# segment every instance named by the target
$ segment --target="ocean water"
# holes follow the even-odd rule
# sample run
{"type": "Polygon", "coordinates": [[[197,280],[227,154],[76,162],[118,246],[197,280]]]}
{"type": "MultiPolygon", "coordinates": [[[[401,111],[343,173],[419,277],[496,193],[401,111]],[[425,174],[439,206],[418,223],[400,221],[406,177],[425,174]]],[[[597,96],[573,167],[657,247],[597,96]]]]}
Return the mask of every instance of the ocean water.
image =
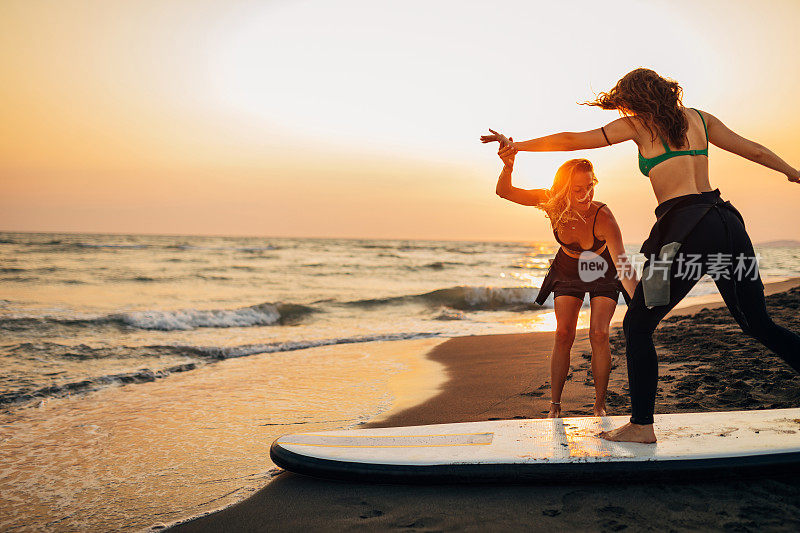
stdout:
{"type": "MultiPolygon", "coordinates": [[[[430,241],[28,233],[0,233],[0,355],[4,363],[0,372],[0,405],[12,405],[50,396],[87,392],[108,385],[147,382],[177,372],[194,370],[221,359],[295,350],[333,344],[553,329],[552,296],[543,308],[532,302],[557,246],[552,243],[430,241]]],[[[800,275],[800,248],[760,248],[762,278],[768,280],[800,275]]],[[[696,296],[717,291],[707,277],[689,295],[696,296]]],[[[639,248],[634,244],[627,250],[634,254],[639,248]]]]}
{"type": "MultiPolygon", "coordinates": [[[[554,329],[552,298],[541,307],[532,302],[556,248],[553,243],[485,242],[25,233],[0,232],[0,489],[0,530],[137,530],[207,512],[246,497],[270,480],[269,443],[282,433],[352,427],[385,411],[392,402],[390,379],[414,364],[408,354],[421,353],[450,336],[554,329]]],[[[800,247],[760,247],[762,279],[769,281],[800,275],[800,247]]],[[[711,280],[702,280],[687,298],[716,292],[711,280]]],[[[587,325],[588,309],[582,310],[580,326],[587,325]]]]}

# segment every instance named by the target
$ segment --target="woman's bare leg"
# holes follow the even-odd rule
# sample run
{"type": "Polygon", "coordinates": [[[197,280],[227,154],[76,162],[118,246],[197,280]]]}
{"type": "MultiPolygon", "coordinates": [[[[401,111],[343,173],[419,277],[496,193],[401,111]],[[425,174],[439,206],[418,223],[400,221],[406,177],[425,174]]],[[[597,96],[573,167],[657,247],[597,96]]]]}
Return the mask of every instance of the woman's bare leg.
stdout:
{"type": "Polygon", "coordinates": [[[590,300],[591,311],[589,337],[592,350],[592,373],[596,395],[593,411],[595,416],[606,416],[605,402],[611,368],[611,360],[609,336],[609,325],[617,304],[615,300],[605,296],[596,296],[590,300]]]}
{"type": "Polygon", "coordinates": [[[583,300],[573,296],[562,295],[554,298],[554,304],[557,326],[551,362],[551,403],[548,418],[559,418],[561,413],[561,397],[570,365],[570,351],[575,338],[577,321],[579,313],[583,300]]]}

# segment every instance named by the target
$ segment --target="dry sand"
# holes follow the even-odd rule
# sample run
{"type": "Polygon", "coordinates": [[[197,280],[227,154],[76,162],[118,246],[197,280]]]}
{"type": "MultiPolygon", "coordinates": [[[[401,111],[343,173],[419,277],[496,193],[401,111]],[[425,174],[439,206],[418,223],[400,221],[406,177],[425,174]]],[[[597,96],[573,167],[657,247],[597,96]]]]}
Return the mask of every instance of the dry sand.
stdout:
{"type": "MultiPolygon", "coordinates": [[[[667,483],[599,483],[532,485],[443,485],[419,486],[332,482],[284,472],[253,496],[233,506],[175,527],[175,531],[304,531],[308,530],[497,531],[796,531],[800,530],[800,479],[794,475],[667,483]]],[[[656,408],[659,413],[792,407],[800,406],[800,377],[762,345],[741,333],[723,306],[709,302],[701,310],[690,308],[675,311],[661,325],[655,336],[660,362],[659,392],[656,408]]],[[[549,400],[549,354],[552,347],[552,333],[456,337],[435,347],[427,357],[445,366],[448,380],[440,394],[419,405],[409,407],[363,427],[381,427],[545,416],[549,400]]],[[[573,350],[572,368],[563,399],[564,416],[590,415],[594,392],[591,381],[587,332],[579,330],[573,350]]],[[[777,323],[800,332],[800,278],[767,287],[768,309],[777,323]]],[[[609,399],[609,414],[627,414],[628,405],[623,333],[616,328],[612,333],[613,368],[609,399]]]]}

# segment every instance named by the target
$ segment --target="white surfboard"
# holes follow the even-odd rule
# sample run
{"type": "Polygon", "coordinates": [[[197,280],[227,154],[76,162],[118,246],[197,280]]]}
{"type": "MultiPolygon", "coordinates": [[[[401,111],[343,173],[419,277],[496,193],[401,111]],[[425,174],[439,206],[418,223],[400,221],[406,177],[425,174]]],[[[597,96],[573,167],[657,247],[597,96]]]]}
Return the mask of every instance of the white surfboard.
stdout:
{"type": "Polygon", "coordinates": [[[629,420],[627,416],[549,419],[509,420],[288,434],[275,440],[269,452],[275,465],[297,473],[329,478],[411,482],[450,481],[506,481],[511,480],[595,477],[599,475],[643,475],[706,472],[717,469],[738,468],[766,470],[800,464],[800,408],[788,409],[655,415],[655,428],[658,442],[654,444],[620,443],[606,441],[595,436],[601,431],[616,428],[629,420]]]}

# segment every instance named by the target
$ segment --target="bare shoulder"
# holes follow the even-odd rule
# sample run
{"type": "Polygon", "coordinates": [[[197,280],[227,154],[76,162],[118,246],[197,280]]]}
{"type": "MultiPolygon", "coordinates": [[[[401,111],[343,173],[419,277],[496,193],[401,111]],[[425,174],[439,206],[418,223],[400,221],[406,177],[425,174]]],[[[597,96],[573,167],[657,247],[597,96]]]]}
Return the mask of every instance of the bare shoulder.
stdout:
{"type": "Polygon", "coordinates": [[[597,226],[606,225],[612,223],[616,223],[615,218],[611,210],[608,205],[601,202],[594,201],[593,203],[598,206],[596,213],[597,226]]]}
{"type": "Polygon", "coordinates": [[[611,215],[611,211],[607,204],[603,202],[597,200],[593,200],[592,204],[594,205],[597,210],[598,217],[599,216],[607,215],[605,216],[611,215]]]}
{"type": "Polygon", "coordinates": [[[637,135],[641,135],[642,133],[647,132],[647,128],[643,120],[640,116],[636,115],[632,115],[628,116],[622,116],[619,120],[625,121],[629,128],[633,130],[637,135]]]}
{"type": "Polygon", "coordinates": [[[595,234],[601,238],[607,239],[619,234],[620,230],[619,226],[611,210],[607,205],[603,204],[597,211],[595,226],[595,234]]]}
{"type": "Polygon", "coordinates": [[[634,119],[636,117],[624,116],[607,123],[604,127],[605,132],[607,137],[613,138],[613,143],[621,142],[635,139],[639,134],[639,126],[634,119]]]}
{"type": "Polygon", "coordinates": [[[638,145],[641,146],[642,144],[652,140],[652,135],[641,117],[637,115],[631,115],[629,116],[624,116],[617,120],[621,125],[629,131],[630,138],[638,145]]]}
{"type": "Polygon", "coordinates": [[[706,128],[710,128],[715,125],[721,124],[721,121],[719,119],[709,112],[701,109],[695,108],[685,108],[688,114],[689,113],[695,114],[699,113],[706,125],[706,128]]]}

